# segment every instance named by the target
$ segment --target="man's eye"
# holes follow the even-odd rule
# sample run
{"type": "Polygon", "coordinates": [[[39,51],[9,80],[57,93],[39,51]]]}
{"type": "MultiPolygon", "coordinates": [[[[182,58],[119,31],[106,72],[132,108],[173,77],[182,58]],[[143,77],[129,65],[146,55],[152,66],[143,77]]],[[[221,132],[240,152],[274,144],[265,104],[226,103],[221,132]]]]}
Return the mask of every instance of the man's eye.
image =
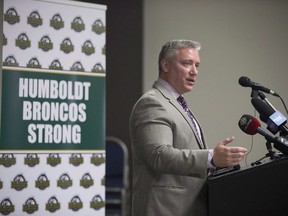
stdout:
{"type": "Polygon", "coordinates": [[[189,62],[183,62],[183,65],[186,66],[190,66],[192,64],[189,62]]]}

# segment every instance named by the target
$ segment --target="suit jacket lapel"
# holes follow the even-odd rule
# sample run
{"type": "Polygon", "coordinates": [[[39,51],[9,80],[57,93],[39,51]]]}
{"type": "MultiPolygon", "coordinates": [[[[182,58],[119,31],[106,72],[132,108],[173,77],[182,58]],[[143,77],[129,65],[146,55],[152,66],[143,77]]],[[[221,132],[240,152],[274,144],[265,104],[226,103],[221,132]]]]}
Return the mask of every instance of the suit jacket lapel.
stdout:
{"type": "Polygon", "coordinates": [[[159,81],[155,81],[152,87],[158,89],[165,98],[179,111],[188,123],[196,138],[199,143],[199,147],[204,146],[205,149],[206,147],[206,145],[204,139],[204,135],[202,131],[201,127],[198,121],[195,119],[199,125],[202,137],[202,142],[198,135],[191,120],[182,107],[178,102],[172,95],[159,81]]]}

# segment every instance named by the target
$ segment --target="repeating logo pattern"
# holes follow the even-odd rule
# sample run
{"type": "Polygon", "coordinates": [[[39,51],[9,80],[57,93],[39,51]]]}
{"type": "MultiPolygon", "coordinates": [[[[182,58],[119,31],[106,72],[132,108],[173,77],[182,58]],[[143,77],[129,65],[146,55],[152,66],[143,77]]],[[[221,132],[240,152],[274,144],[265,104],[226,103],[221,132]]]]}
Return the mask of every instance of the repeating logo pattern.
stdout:
{"type": "MultiPolygon", "coordinates": [[[[4,9],[4,32],[2,44],[3,44],[3,65],[6,66],[36,68],[55,70],[74,71],[79,72],[106,73],[105,66],[106,68],[106,47],[105,43],[106,37],[105,14],[100,9],[99,15],[94,11],[83,12],[78,14],[72,14],[68,10],[56,13],[47,13],[46,6],[49,7],[49,5],[42,6],[35,10],[35,6],[29,7],[29,0],[15,0],[9,1],[5,0],[4,9]],[[100,66],[101,70],[95,69],[95,64],[100,66]],[[7,37],[6,32],[14,32],[7,37]],[[58,63],[55,68],[55,61],[58,63]],[[12,54],[10,50],[15,50],[12,54]],[[30,55],[36,53],[32,56],[30,55]]],[[[38,3],[33,1],[33,5],[38,3]]]]}
{"type": "Polygon", "coordinates": [[[105,196],[103,193],[104,186],[105,166],[106,156],[102,151],[97,153],[83,153],[61,154],[28,153],[26,154],[0,154],[1,161],[0,170],[1,173],[6,173],[6,175],[0,177],[0,215],[18,215],[21,213],[26,213],[32,215],[36,215],[40,213],[46,212],[45,215],[60,213],[57,215],[73,215],[73,213],[82,215],[81,212],[86,215],[103,215],[100,211],[104,212],[105,202],[105,196]],[[86,212],[89,209],[90,214],[86,212]]]}
{"type": "MultiPolygon", "coordinates": [[[[106,71],[106,42],[105,9],[101,7],[83,7],[66,4],[61,4],[30,0],[4,0],[3,15],[2,65],[6,67],[13,67],[50,70],[52,74],[55,70],[73,73],[95,73],[105,77],[106,71]]],[[[90,216],[105,215],[105,183],[104,179],[105,173],[105,152],[99,151],[80,153],[71,151],[68,153],[62,152],[28,153],[2,153],[0,147],[0,215],[48,215],[61,216],[86,215],[90,216]]]]}

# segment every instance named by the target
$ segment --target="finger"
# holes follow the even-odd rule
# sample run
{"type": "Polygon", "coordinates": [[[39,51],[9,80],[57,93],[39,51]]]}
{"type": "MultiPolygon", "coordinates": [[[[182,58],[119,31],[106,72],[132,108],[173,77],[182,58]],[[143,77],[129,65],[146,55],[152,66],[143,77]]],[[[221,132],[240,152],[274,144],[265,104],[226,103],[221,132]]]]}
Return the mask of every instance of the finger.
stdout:
{"type": "Polygon", "coordinates": [[[230,152],[233,153],[247,153],[247,149],[242,147],[229,147],[230,152]]]}
{"type": "Polygon", "coordinates": [[[233,160],[242,160],[245,156],[245,154],[241,154],[237,153],[239,154],[234,154],[230,155],[230,158],[233,160]]]}

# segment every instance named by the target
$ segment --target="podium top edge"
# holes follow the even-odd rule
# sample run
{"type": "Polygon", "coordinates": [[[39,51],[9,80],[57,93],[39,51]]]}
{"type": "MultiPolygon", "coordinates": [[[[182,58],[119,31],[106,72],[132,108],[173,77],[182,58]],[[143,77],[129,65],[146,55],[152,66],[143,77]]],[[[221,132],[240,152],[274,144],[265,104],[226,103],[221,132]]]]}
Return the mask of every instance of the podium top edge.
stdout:
{"type": "Polygon", "coordinates": [[[266,162],[261,164],[249,167],[240,168],[239,170],[230,171],[221,173],[222,174],[214,176],[212,175],[208,176],[207,179],[208,183],[212,183],[212,182],[220,180],[223,178],[227,178],[236,176],[241,175],[245,175],[245,174],[253,172],[257,170],[259,171],[265,169],[285,163],[286,163],[288,167],[288,157],[287,155],[283,155],[283,157],[266,162]]]}

